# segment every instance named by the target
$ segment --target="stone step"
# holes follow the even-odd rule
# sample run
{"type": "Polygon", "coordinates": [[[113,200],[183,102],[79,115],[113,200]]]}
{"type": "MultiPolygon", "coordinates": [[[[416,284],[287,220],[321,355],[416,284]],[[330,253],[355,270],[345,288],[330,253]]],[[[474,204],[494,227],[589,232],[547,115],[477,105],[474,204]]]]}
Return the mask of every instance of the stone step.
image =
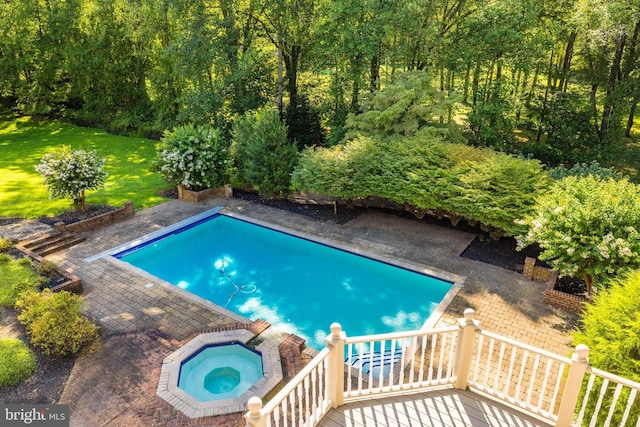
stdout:
{"type": "Polygon", "coordinates": [[[19,243],[19,245],[32,252],[43,257],[50,254],[54,253],[73,246],[86,240],[86,237],[79,237],[72,233],[56,233],[38,237],[38,238],[32,240],[19,243]]]}

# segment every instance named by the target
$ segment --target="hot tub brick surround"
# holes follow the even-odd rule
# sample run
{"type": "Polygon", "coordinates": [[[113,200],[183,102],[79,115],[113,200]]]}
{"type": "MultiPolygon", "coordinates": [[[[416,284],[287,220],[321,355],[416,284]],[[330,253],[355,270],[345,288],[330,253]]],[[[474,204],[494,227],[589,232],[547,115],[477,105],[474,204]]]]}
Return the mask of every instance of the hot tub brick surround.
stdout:
{"type": "Polygon", "coordinates": [[[279,352],[277,344],[267,341],[262,342],[255,350],[262,354],[263,376],[243,394],[237,398],[216,400],[205,402],[199,401],[178,387],[178,381],[182,362],[207,345],[237,342],[247,343],[256,336],[252,331],[245,329],[235,329],[201,334],[196,337],[164,359],[161,371],[156,394],[189,418],[196,418],[220,415],[244,411],[249,397],[254,396],[265,396],[282,382],[283,377],[279,352]]]}

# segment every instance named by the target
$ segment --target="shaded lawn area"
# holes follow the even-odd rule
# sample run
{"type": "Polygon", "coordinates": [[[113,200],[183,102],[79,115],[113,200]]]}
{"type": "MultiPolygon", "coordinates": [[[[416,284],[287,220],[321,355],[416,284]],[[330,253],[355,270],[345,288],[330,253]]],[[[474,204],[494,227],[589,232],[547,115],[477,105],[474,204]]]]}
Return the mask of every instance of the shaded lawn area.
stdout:
{"type": "Polygon", "coordinates": [[[32,218],[56,215],[70,208],[72,204],[70,199],[49,199],[49,194],[39,174],[35,171],[34,167],[44,155],[63,145],[69,145],[73,149],[96,150],[99,157],[106,157],[105,170],[109,173],[105,189],[86,192],[87,203],[120,206],[126,201],[131,200],[136,210],[159,204],[166,200],[157,193],[168,186],[161,175],[150,171],[150,167],[155,155],[155,141],[139,138],[111,135],[102,130],[75,126],[56,121],[37,123],[26,117],[8,121],[0,121],[0,217],[17,217],[32,218]]]}

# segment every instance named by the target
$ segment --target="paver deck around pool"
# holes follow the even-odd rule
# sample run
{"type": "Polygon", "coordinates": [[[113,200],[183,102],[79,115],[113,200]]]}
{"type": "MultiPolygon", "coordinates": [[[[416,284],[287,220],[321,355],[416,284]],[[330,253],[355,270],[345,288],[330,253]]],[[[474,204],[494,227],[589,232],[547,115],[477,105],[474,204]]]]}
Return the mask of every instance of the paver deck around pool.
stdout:
{"type": "MultiPolygon", "coordinates": [[[[87,258],[216,206],[260,220],[280,225],[393,259],[404,260],[466,277],[464,285],[437,325],[452,325],[468,306],[472,308],[485,329],[560,354],[570,355],[571,341],[566,331],[574,325],[576,318],[542,303],[544,284],[531,281],[514,272],[459,257],[475,236],[467,233],[381,213],[366,213],[343,225],[318,220],[236,199],[213,199],[198,203],[175,200],[136,213],[133,218],[87,233],[85,243],[47,257],[83,279],[86,312],[102,326],[103,346],[77,360],[60,402],[71,404],[71,426],[108,426],[192,425],[155,396],[160,366],[163,358],[197,333],[235,327],[249,320],[195,302],[103,258],[87,263],[87,258]]],[[[226,425],[237,425],[237,419],[231,420],[226,425]]]]}

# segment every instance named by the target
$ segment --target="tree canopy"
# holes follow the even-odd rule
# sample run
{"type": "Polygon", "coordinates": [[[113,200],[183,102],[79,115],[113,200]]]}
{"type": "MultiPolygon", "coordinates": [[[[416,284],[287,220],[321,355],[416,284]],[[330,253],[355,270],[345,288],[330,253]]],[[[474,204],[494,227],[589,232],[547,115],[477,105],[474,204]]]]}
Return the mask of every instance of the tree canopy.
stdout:
{"type": "MultiPolygon", "coordinates": [[[[473,143],[519,154],[533,154],[548,164],[573,163],[607,157],[625,134],[630,134],[640,93],[638,66],[640,25],[640,5],[619,0],[504,1],[470,0],[317,1],[263,0],[67,0],[63,2],[16,0],[0,4],[0,103],[19,113],[63,117],[80,124],[96,125],[115,132],[159,137],[164,130],[189,123],[210,125],[228,133],[232,120],[274,101],[283,112],[288,105],[299,105],[298,96],[306,96],[329,132],[327,140],[335,143],[342,138],[347,113],[375,112],[376,100],[368,95],[398,83],[390,83],[399,72],[427,72],[431,79],[433,100],[462,99],[464,115],[469,115],[468,129],[473,143]],[[517,126],[536,144],[524,144],[511,134],[517,126]]],[[[398,101],[390,111],[400,110],[410,93],[398,87],[398,101]]],[[[418,116],[407,110],[406,127],[414,126],[418,116]]],[[[392,117],[371,117],[380,125],[392,117]]],[[[437,101],[429,109],[448,105],[437,101]]]]}

